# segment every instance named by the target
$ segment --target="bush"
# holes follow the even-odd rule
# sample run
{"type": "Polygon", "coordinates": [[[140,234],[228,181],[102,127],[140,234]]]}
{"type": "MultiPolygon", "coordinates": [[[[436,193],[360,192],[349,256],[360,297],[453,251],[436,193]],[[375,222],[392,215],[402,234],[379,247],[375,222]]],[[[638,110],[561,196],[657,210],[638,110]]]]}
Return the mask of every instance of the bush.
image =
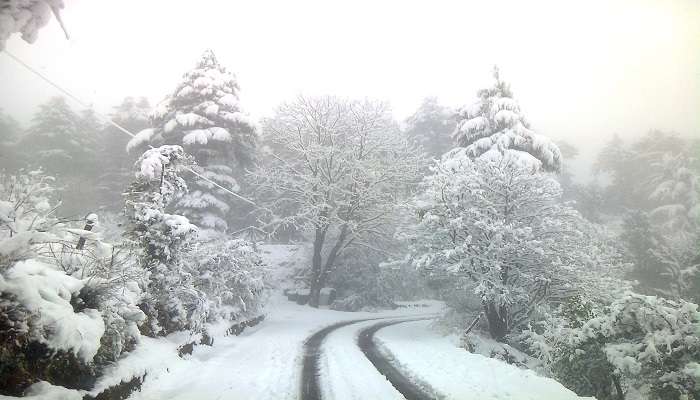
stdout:
{"type": "MultiPolygon", "coordinates": [[[[656,297],[630,293],[599,312],[591,311],[592,318],[582,323],[570,317],[577,314],[562,310],[533,329],[524,332],[520,339],[532,353],[543,360],[554,377],[580,395],[594,395],[601,400],[611,399],[621,395],[625,389],[631,388],[646,392],[654,399],[680,399],[686,396],[700,398],[700,378],[697,361],[700,357],[700,315],[697,304],[681,301],[676,302],[656,297]]],[[[576,305],[570,308],[586,311],[584,306],[576,305]]]]}
{"type": "Polygon", "coordinates": [[[0,347],[0,385],[4,394],[19,394],[30,385],[40,380],[67,387],[85,389],[90,388],[101,367],[117,358],[139,339],[138,323],[144,319],[143,314],[136,306],[141,295],[138,281],[143,275],[128,247],[111,245],[101,242],[94,233],[70,227],[70,223],[55,216],[56,204],[53,200],[53,179],[37,171],[12,176],[0,175],[0,214],[0,339],[5,345],[0,347]],[[81,236],[87,240],[82,250],[75,249],[76,243],[81,236]]]}
{"type": "Polygon", "coordinates": [[[209,320],[224,318],[231,321],[238,321],[245,318],[256,317],[261,311],[264,300],[264,285],[267,275],[267,271],[257,250],[253,244],[245,240],[239,239],[227,240],[222,238],[204,243],[196,243],[188,256],[188,264],[195,266],[195,272],[194,286],[208,297],[209,309],[209,320]]]}

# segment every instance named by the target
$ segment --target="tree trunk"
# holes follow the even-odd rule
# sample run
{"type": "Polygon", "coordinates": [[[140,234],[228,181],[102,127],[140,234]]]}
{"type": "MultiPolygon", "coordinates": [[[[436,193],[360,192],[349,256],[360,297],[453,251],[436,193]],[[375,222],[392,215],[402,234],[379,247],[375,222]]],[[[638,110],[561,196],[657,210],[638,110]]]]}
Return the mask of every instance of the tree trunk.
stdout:
{"type": "Polygon", "coordinates": [[[320,296],[320,291],[323,286],[322,277],[322,270],[323,266],[322,261],[322,251],[325,239],[327,228],[323,227],[317,227],[315,233],[312,262],[311,280],[309,286],[310,291],[309,296],[309,305],[318,309],[320,296]]]}
{"type": "Polygon", "coordinates": [[[619,376],[613,374],[612,379],[616,390],[617,396],[617,400],[625,400],[625,394],[622,388],[622,387],[619,376]]]}
{"type": "MultiPolygon", "coordinates": [[[[337,240],[335,244],[329,253],[326,262],[322,264],[322,257],[321,250],[323,243],[321,242],[317,254],[316,247],[316,241],[315,239],[314,249],[312,279],[310,289],[309,305],[318,309],[321,289],[325,286],[329,273],[334,265],[335,261],[341,250],[347,236],[348,225],[343,225],[337,240]],[[316,262],[318,262],[318,268],[316,268],[316,262]]],[[[325,238],[325,229],[321,237],[325,238]]],[[[317,241],[319,236],[317,230],[317,241]]]]}
{"type": "Polygon", "coordinates": [[[505,306],[498,307],[492,302],[483,302],[484,309],[484,313],[487,319],[489,332],[493,339],[502,342],[505,336],[509,331],[508,325],[507,310],[505,306]]]}

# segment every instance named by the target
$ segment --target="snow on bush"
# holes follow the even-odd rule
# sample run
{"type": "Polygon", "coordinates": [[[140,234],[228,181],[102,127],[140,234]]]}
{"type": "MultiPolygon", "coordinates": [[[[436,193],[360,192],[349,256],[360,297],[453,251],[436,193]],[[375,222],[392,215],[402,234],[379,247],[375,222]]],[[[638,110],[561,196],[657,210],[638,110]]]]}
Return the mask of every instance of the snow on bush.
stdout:
{"type": "Polygon", "coordinates": [[[648,393],[652,399],[680,399],[682,395],[697,399],[700,394],[700,372],[697,367],[700,356],[700,313],[696,304],[683,301],[672,301],[658,297],[629,293],[601,310],[578,301],[578,307],[565,308],[519,337],[532,353],[542,359],[556,378],[580,395],[593,395],[602,400],[616,398],[615,394],[632,389],[648,393]]]}
{"type": "Polygon", "coordinates": [[[267,275],[267,270],[257,250],[252,243],[245,240],[237,239],[231,240],[219,239],[195,244],[194,248],[188,256],[188,264],[196,267],[195,286],[207,296],[211,309],[210,313],[211,319],[222,318],[232,321],[258,316],[262,309],[264,298],[264,288],[267,275]]]}
{"type": "MultiPolygon", "coordinates": [[[[16,175],[0,175],[0,228],[0,337],[8,343],[0,354],[0,361],[6,368],[0,369],[0,381],[4,386],[2,393],[15,394],[22,393],[28,385],[40,379],[48,380],[50,384],[84,389],[100,368],[130,349],[140,338],[138,326],[146,317],[137,306],[141,296],[139,284],[144,274],[134,260],[133,252],[121,242],[114,245],[102,241],[98,232],[75,228],[67,221],[55,217],[56,204],[53,199],[53,179],[38,171],[28,172],[21,171],[16,175]],[[83,241],[81,249],[75,248],[81,237],[83,241]]],[[[86,218],[92,226],[98,223],[98,217],[93,213],[86,218]]]]}
{"type": "Polygon", "coordinates": [[[45,400],[49,399],[54,400],[83,400],[83,394],[78,391],[65,388],[60,386],[56,386],[44,381],[40,381],[31,385],[24,394],[23,398],[32,399],[38,399],[45,400]]]}
{"type": "Polygon", "coordinates": [[[56,207],[53,200],[55,190],[53,186],[54,178],[46,175],[40,170],[32,171],[20,170],[16,175],[0,174],[0,193],[3,199],[0,203],[0,268],[12,265],[13,262],[33,257],[38,247],[42,244],[55,239],[62,225],[60,220],[55,216],[56,207]]]}
{"type": "Polygon", "coordinates": [[[70,301],[84,286],[83,282],[67,275],[51,266],[35,260],[25,260],[15,264],[0,275],[0,290],[5,298],[10,298],[30,313],[31,317],[27,322],[30,336],[37,341],[46,344],[50,349],[70,351],[87,363],[91,361],[96,354],[100,345],[100,340],[105,330],[105,325],[98,310],[86,308],[81,312],[75,313],[70,301]]]}

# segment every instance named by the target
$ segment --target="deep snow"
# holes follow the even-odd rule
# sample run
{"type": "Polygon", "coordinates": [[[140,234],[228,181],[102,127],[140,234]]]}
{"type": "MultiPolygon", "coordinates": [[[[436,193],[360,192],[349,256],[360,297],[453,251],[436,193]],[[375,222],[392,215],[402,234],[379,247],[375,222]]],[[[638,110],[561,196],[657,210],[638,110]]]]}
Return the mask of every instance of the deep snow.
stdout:
{"type": "Polygon", "coordinates": [[[457,336],[442,336],[430,328],[431,321],[417,321],[390,326],[381,330],[375,335],[375,339],[403,370],[416,378],[428,383],[438,392],[444,395],[445,399],[464,400],[563,400],[580,399],[577,395],[552,379],[539,376],[531,370],[524,370],[497,360],[470,353],[457,346],[458,340],[457,336]]]}
{"type": "MultiPolygon", "coordinates": [[[[303,343],[311,334],[325,326],[342,321],[365,318],[422,314],[436,310],[423,308],[403,308],[398,310],[375,313],[352,313],[327,310],[314,310],[306,306],[300,306],[288,301],[280,295],[275,295],[270,301],[268,317],[260,325],[245,330],[241,335],[218,338],[212,347],[196,346],[192,355],[182,359],[146,349],[138,355],[142,363],[151,363],[164,357],[168,360],[167,366],[156,361],[157,368],[152,368],[141,390],[129,398],[136,400],[157,399],[190,400],[225,399],[229,400],[264,399],[294,399],[298,398],[300,379],[300,366],[303,343]]],[[[338,345],[357,359],[365,361],[354,341],[341,337],[338,345]]],[[[375,374],[382,378],[367,361],[368,370],[352,367],[353,374],[375,374]]],[[[356,335],[356,330],[348,330],[347,335],[356,335]]],[[[329,342],[336,343],[334,338],[329,338],[329,342]]],[[[128,355],[123,362],[132,357],[128,355]]]]}

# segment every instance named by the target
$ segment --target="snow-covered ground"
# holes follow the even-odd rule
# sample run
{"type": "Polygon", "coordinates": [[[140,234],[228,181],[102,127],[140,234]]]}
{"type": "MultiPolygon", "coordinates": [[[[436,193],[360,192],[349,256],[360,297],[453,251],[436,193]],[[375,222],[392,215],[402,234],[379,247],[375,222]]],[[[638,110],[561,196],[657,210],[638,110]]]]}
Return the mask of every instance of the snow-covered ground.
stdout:
{"type": "Polygon", "coordinates": [[[563,400],[580,399],[577,395],[554,380],[539,376],[532,371],[520,369],[497,360],[470,353],[457,346],[458,340],[457,336],[442,336],[430,328],[431,321],[416,321],[390,326],[378,331],[374,338],[386,353],[409,375],[430,385],[447,399],[462,400],[563,400]]]}
{"type": "MultiPolygon", "coordinates": [[[[213,346],[196,346],[191,356],[177,357],[177,346],[191,339],[180,333],[159,339],[144,338],[136,350],[123,359],[97,383],[99,388],[115,384],[121,379],[141,375],[147,370],[147,376],[140,392],[135,392],[129,399],[138,400],[166,399],[191,400],[297,399],[299,395],[300,375],[304,341],[312,334],[322,328],[338,322],[365,318],[402,317],[439,311],[439,303],[430,303],[431,307],[415,307],[375,313],[350,313],[299,306],[276,294],[271,300],[268,317],[260,325],[246,329],[240,336],[218,337],[213,346]]],[[[555,381],[483,356],[471,354],[456,346],[457,337],[440,335],[430,328],[431,321],[404,322],[379,330],[375,337],[380,346],[410,377],[428,384],[447,399],[520,400],[571,400],[579,398],[555,381]]],[[[398,400],[403,398],[367,359],[357,345],[359,331],[379,322],[372,320],[349,325],[331,332],[322,346],[320,383],[323,397],[330,400],[371,399],[398,400]]],[[[42,388],[52,395],[60,393],[42,388]]],[[[41,395],[35,398],[54,398],[41,395]]]]}
{"type": "Polygon", "coordinates": [[[359,331],[369,326],[377,323],[377,321],[367,321],[338,329],[330,334],[323,346],[321,379],[322,385],[323,398],[331,400],[369,399],[400,400],[405,399],[375,368],[356,344],[359,331]]]}
{"type": "MultiPolygon", "coordinates": [[[[171,350],[168,355],[146,350],[138,355],[140,364],[154,364],[158,366],[149,372],[141,391],[133,394],[130,398],[135,400],[168,399],[191,400],[223,399],[232,400],[257,399],[297,399],[299,392],[300,370],[303,342],[313,333],[321,328],[341,321],[388,316],[423,314],[436,311],[436,308],[410,308],[374,313],[352,313],[327,310],[314,310],[306,306],[300,306],[288,301],[280,295],[275,295],[270,301],[268,316],[259,326],[247,329],[239,336],[218,338],[212,346],[196,346],[191,356],[180,360],[171,350]],[[161,364],[160,359],[167,360],[167,365],[161,364]]],[[[355,359],[362,359],[362,354],[352,341],[341,340],[348,352],[355,355],[355,359]]],[[[364,359],[368,373],[375,372],[371,365],[364,359]]],[[[350,365],[354,374],[360,374],[359,367],[350,365]]],[[[357,329],[346,331],[350,335],[356,334],[357,329]]],[[[129,355],[122,362],[129,362],[129,355]]],[[[331,336],[328,341],[336,340],[331,336]]]]}
{"type": "MultiPolygon", "coordinates": [[[[320,329],[343,321],[384,318],[391,319],[442,312],[442,302],[428,301],[402,304],[400,309],[377,312],[344,312],[300,306],[287,300],[281,293],[288,273],[301,258],[299,246],[269,246],[261,248],[275,282],[265,320],[257,326],[246,329],[240,336],[224,336],[228,323],[208,327],[215,337],[214,346],[196,346],[190,356],[178,357],[178,347],[197,339],[185,333],[177,333],[158,339],[143,337],[135,349],[113,366],[107,369],[91,393],[95,395],[106,388],[135,377],[147,376],[139,392],[132,393],[131,400],[167,399],[182,400],[297,399],[300,393],[301,369],[305,340],[320,329]]],[[[374,338],[408,376],[426,384],[449,399],[523,400],[534,399],[562,400],[577,399],[576,395],[554,381],[483,356],[471,354],[456,346],[456,337],[440,335],[429,328],[430,321],[400,323],[379,330],[374,338]]],[[[324,399],[334,400],[367,399],[398,400],[404,398],[376,369],[357,346],[359,332],[379,321],[372,320],[341,327],[331,332],[321,346],[320,367],[320,387],[324,399]]],[[[83,393],[40,383],[29,392],[37,399],[80,399],[83,393]]]]}

